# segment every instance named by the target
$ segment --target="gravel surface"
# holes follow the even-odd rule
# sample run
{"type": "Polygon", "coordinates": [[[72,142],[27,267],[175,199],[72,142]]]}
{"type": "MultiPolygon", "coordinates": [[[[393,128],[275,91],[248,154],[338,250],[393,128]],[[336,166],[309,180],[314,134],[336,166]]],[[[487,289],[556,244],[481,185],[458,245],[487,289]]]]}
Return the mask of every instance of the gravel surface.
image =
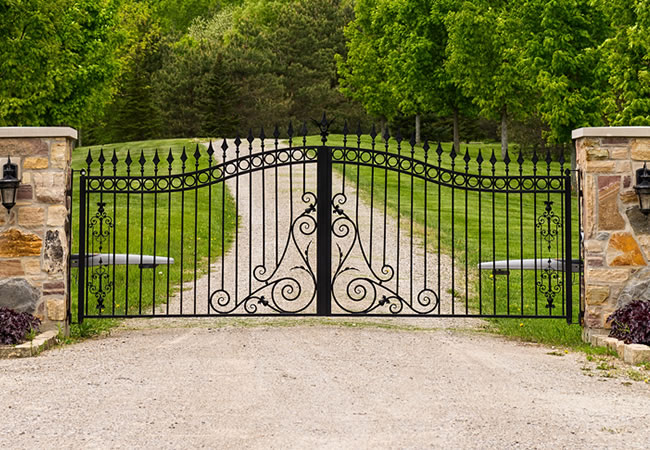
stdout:
{"type": "Polygon", "coordinates": [[[379,329],[368,325],[336,326],[311,321],[311,325],[280,326],[283,322],[256,324],[252,318],[246,327],[208,325],[192,328],[118,330],[110,336],[52,350],[32,359],[0,360],[0,447],[5,448],[309,448],[431,447],[458,448],[646,448],[650,438],[650,391],[647,384],[612,378],[590,377],[580,368],[586,363],[582,354],[555,355],[546,347],[520,344],[483,334],[446,330],[379,329]]]}

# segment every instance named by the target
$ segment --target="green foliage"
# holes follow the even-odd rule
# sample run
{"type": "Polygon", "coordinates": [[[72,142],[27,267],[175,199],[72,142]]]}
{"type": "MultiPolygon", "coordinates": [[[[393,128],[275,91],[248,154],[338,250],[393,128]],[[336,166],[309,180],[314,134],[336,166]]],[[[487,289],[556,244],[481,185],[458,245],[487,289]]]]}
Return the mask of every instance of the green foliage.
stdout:
{"type": "Polygon", "coordinates": [[[114,0],[1,0],[0,5],[0,125],[51,125],[62,124],[79,125],[85,117],[98,116],[111,94],[112,82],[119,72],[119,63],[116,52],[121,35],[119,30],[115,31],[118,2],[114,0]]]}
{"type": "Polygon", "coordinates": [[[572,129],[585,126],[596,126],[602,124],[603,92],[607,91],[605,66],[602,62],[602,50],[598,47],[608,32],[608,25],[602,10],[594,6],[592,0],[520,0],[517,9],[513,12],[519,19],[516,38],[524,52],[524,62],[520,76],[534,80],[535,108],[540,117],[550,130],[545,135],[551,143],[570,143],[572,129]]]}
{"type": "Polygon", "coordinates": [[[152,0],[156,16],[159,18],[164,31],[171,34],[177,34],[184,33],[196,19],[212,17],[224,8],[230,5],[237,4],[241,4],[243,0],[185,0],[181,1],[173,0],[152,0]]]}
{"type": "Polygon", "coordinates": [[[367,123],[366,113],[399,129],[416,115],[424,119],[422,130],[446,133],[453,127],[455,141],[459,143],[459,129],[474,134],[464,121],[479,111],[483,119],[501,119],[503,152],[507,143],[507,128],[516,125],[516,138],[553,144],[568,144],[571,130],[581,126],[650,124],[650,0],[188,0],[180,2],[168,0],[0,0],[0,125],[81,125],[84,142],[147,139],[154,136],[229,135],[248,127],[308,119],[326,109],[332,116],[367,123]]]}
{"type": "Polygon", "coordinates": [[[602,44],[609,71],[609,82],[611,87],[607,100],[607,113],[613,125],[650,125],[650,0],[609,0],[602,3],[609,18],[610,16],[613,35],[602,44]]]}
{"type": "Polygon", "coordinates": [[[183,38],[171,45],[154,80],[154,90],[158,93],[157,106],[162,122],[162,134],[167,136],[220,135],[232,135],[246,127],[272,126],[276,123],[284,125],[290,120],[304,120],[325,109],[334,116],[360,118],[363,114],[337,91],[337,79],[334,54],[345,51],[343,27],[351,19],[352,11],[346,2],[326,0],[269,1],[251,1],[240,7],[225,8],[211,18],[196,20],[183,38]]]}
{"type": "Polygon", "coordinates": [[[445,66],[448,35],[444,20],[447,15],[461,6],[458,0],[435,1],[431,0],[417,0],[406,2],[399,0],[367,0],[356,3],[355,19],[346,29],[348,53],[347,58],[338,55],[337,60],[342,92],[350,98],[360,102],[371,115],[381,118],[388,118],[394,123],[402,115],[410,116],[434,113],[438,115],[454,115],[454,136],[458,147],[459,110],[468,110],[469,105],[445,66]]]}
{"type": "Polygon", "coordinates": [[[358,0],[355,5],[355,20],[345,28],[345,35],[347,39],[347,58],[340,53],[336,55],[340,80],[341,92],[350,98],[361,103],[369,114],[376,117],[394,118],[398,111],[399,100],[394,96],[394,92],[385,76],[385,67],[386,63],[381,52],[380,40],[383,32],[382,26],[378,26],[375,19],[378,0],[358,0]]]}
{"type": "Polygon", "coordinates": [[[196,21],[184,38],[169,47],[160,69],[154,76],[153,84],[156,94],[156,109],[163,124],[159,134],[165,136],[228,135],[233,133],[237,124],[236,120],[235,103],[238,99],[236,89],[228,75],[223,53],[224,36],[232,27],[232,9],[224,9],[210,19],[196,21]]]}
{"type": "Polygon", "coordinates": [[[500,117],[502,122],[502,157],[507,149],[507,136],[505,129],[508,118],[523,118],[530,112],[533,88],[531,81],[522,75],[524,62],[522,48],[516,38],[516,33],[520,26],[520,19],[510,12],[516,1],[473,0],[465,2],[459,10],[448,14],[445,20],[449,33],[447,69],[452,78],[460,87],[465,95],[470,98],[481,109],[481,113],[487,117],[500,117]]]}
{"type": "Polygon", "coordinates": [[[345,0],[250,1],[245,7],[236,11],[232,32],[227,37],[226,62],[240,88],[240,114],[253,125],[269,124],[269,114],[283,122],[289,119],[301,120],[314,116],[315,111],[327,110],[334,116],[358,117],[360,112],[337,91],[338,83],[334,55],[345,52],[344,26],[351,20],[353,12],[350,3],[345,0]]]}
{"type": "Polygon", "coordinates": [[[122,53],[121,57],[122,73],[116,81],[116,91],[111,102],[106,105],[102,119],[85,128],[83,139],[88,142],[112,142],[120,140],[142,140],[154,137],[158,132],[160,125],[154,106],[154,95],[152,83],[153,74],[160,68],[160,59],[159,50],[162,38],[160,27],[147,2],[126,3],[119,13],[120,26],[125,32],[121,48],[122,53]]]}
{"type": "Polygon", "coordinates": [[[442,114],[448,114],[460,107],[463,99],[459,90],[447,71],[445,65],[448,36],[444,18],[459,7],[459,2],[455,0],[436,1],[430,0],[423,0],[408,2],[392,0],[382,2],[377,11],[383,31],[380,41],[382,55],[384,55],[387,79],[395,97],[399,99],[399,109],[406,114],[435,111],[442,114]]]}

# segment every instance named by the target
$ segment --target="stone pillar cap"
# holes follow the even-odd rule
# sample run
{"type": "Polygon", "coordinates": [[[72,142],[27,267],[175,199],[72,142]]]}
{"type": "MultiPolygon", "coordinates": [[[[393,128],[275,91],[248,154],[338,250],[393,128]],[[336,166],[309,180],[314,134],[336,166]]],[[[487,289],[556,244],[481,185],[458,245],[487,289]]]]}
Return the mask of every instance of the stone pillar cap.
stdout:
{"type": "Polygon", "coordinates": [[[0,127],[0,138],[55,138],[64,137],[76,140],[78,139],[78,131],[70,127],[0,127]]]}
{"type": "Polygon", "coordinates": [[[592,127],[576,129],[572,131],[572,139],[577,139],[585,137],[605,137],[650,138],[650,126],[630,126],[626,127],[620,126],[622,127],[592,127]]]}

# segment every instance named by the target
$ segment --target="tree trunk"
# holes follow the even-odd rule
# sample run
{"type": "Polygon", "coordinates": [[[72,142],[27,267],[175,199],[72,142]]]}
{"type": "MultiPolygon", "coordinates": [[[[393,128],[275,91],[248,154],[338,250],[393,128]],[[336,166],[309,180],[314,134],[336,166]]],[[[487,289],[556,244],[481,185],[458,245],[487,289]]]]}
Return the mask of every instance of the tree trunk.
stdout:
{"type": "Polygon", "coordinates": [[[385,118],[381,118],[380,121],[380,134],[383,141],[383,139],[386,131],[387,123],[387,122],[385,118]]]}
{"type": "Polygon", "coordinates": [[[421,134],[420,131],[421,130],[420,115],[416,113],[415,120],[415,139],[416,143],[420,143],[421,134]]]}
{"type": "Polygon", "coordinates": [[[508,143],[507,120],[507,110],[505,106],[504,107],[501,114],[501,156],[502,160],[505,159],[505,155],[507,154],[508,148],[508,143]]]}
{"type": "Polygon", "coordinates": [[[460,148],[459,125],[459,111],[457,107],[456,106],[453,110],[453,141],[454,149],[455,147],[457,153],[460,153],[460,148]]]}

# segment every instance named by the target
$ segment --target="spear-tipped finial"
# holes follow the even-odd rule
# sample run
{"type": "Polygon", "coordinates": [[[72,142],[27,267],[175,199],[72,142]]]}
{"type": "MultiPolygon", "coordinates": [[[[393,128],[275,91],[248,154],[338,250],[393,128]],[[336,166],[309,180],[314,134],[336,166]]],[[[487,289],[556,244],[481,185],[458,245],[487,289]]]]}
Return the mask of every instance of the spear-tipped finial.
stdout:
{"type": "Polygon", "coordinates": [[[327,117],[325,111],[319,123],[315,120],[312,121],[319,127],[322,142],[325,143],[329,134],[329,129],[331,125],[334,121],[334,119],[328,121],[327,117]]]}

